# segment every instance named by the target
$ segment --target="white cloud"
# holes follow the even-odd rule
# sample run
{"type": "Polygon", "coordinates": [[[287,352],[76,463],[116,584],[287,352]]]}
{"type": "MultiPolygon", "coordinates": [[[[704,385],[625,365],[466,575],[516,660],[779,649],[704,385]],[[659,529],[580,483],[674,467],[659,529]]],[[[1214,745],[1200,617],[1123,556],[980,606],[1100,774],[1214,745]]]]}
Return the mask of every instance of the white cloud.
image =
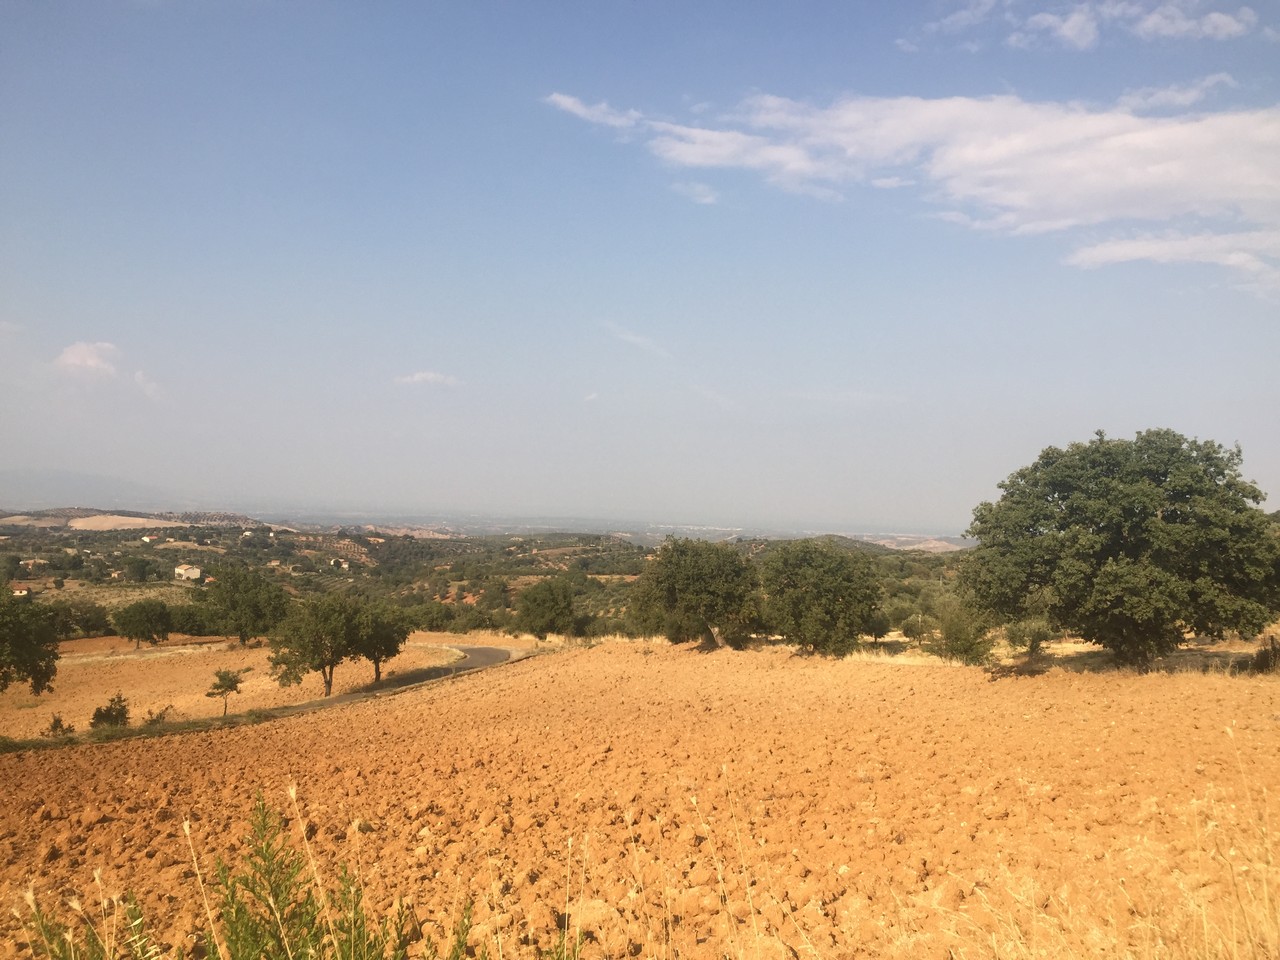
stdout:
{"type": "Polygon", "coordinates": [[[699,205],[715,205],[719,200],[719,194],[707,184],[689,181],[690,182],[679,182],[672,184],[672,190],[699,205]]]}
{"type": "Polygon", "coordinates": [[[1099,33],[1097,16],[1088,5],[1078,7],[1065,15],[1044,12],[1031,16],[1025,23],[1026,28],[1033,31],[1046,31],[1066,46],[1078,50],[1086,50],[1096,47],[1099,33]]]}
{"type": "Polygon", "coordinates": [[[895,189],[915,185],[915,181],[911,179],[897,176],[875,178],[870,180],[871,186],[881,189],[895,189]]]}
{"type": "Polygon", "coordinates": [[[397,384],[430,384],[446,386],[455,386],[459,384],[459,380],[454,376],[428,370],[424,370],[393,378],[397,384]]]}
{"type": "Polygon", "coordinates": [[[1247,285],[1280,295],[1280,229],[1229,233],[1188,235],[1176,233],[1119,238],[1093,244],[1078,249],[1067,260],[1071,265],[1088,268],[1128,262],[1145,261],[1165,264],[1178,263],[1200,263],[1220,266],[1244,273],[1247,285]]]}
{"type": "Polygon", "coordinates": [[[996,0],[964,0],[961,8],[937,21],[926,24],[926,30],[950,33],[966,30],[987,20],[996,9],[996,0]]]}
{"type": "MultiPolygon", "coordinates": [[[[785,190],[838,198],[842,189],[866,183],[883,185],[918,180],[942,216],[972,227],[1015,234],[1059,232],[1087,226],[1131,229],[1133,222],[1174,225],[1200,223],[1193,231],[1214,235],[1280,228],[1280,107],[1159,117],[1136,115],[1129,107],[1192,100],[1230,78],[1216,74],[1190,89],[1138,92],[1126,107],[1092,108],[1076,103],[1031,102],[1010,95],[981,98],[845,97],[825,107],[767,94],[748,98],[729,117],[704,125],[684,125],[635,116],[636,139],[661,160],[676,167],[749,170],[785,190]]],[[[1239,261],[1222,262],[1243,270],[1239,261]]]]}
{"type": "Polygon", "coordinates": [[[57,368],[71,375],[116,377],[117,372],[114,359],[119,355],[119,350],[113,343],[80,341],[65,347],[53,363],[57,368]]]}
{"type": "Polygon", "coordinates": [[[576,97],[558,93],[554,93],[545,98],[544,102],[584,120],[617,128],[625,128],[633,126],[639,119],[640,115],[635,111],[620,112],[613,109],[603,102],[595,105],[588,105],[576,97]]]}
{"type": "Polygon", "coordinates": [[[1131,28],[1133,33],[1143,39],[1175,38],[1180,39],[1208,39],[1223,40],[1241,36],[1249,32],[1257,23],[1257,15],[1250,7],[1242,7],[1233,14],[1214,11],[1199,17],[1188,14],[1181,4],[1165,3],[1141,17],[1131,28]]]}
{"type": "Polygon", "coordinates": [[[1117,102],[1120,107],[1131,110],[1138,110],[1168,108],[1185,108],[1200,102],[1217,86],[1238,87],[1237,83],[1228,73],[1217,73],[1187,85],[1176,85],[1160,88],[1144,88],[1126,93],[1117,102]]]}
{"type": "MultiPolygon", "coordinates": [[[[1015,3],[1010,0],[963,0],[958,9],[939,20],[924,25],[927,34],[957,34],[986,28],[1005,32],[1005,44],[1016,48],[1033,49],[1045,38],[1072,50],[1088,50],[1097,47],[1104,29],[1118,29],[1142,40],[1228,40],[1246,35],[1258,27],[1259,17],[1252,8],[1244,5],[1234,10],[1200,10],[1206,5],[1200,0],[1087,0],[1071,3],[1057,2],[1015,3]]],[[[1263,27],[1264,34],[1273,32],[1272,27],[1263,27]]]]}
{"type": "Polygon", "coordinates": [[[14,321],[4,320],[0,320],[0,335],[16,334],[20,332],[24,329],[22,325],[14,321]]]}
{"type": "MultiPolygon", "coordinates": [[[[78,341],[64,348],[53,362],[55,368],[66,375],[84,380],[115,381],[123,380],[118,367],[121,352],[117,346],[108,342],[78,341]]],[[[151,400],[159,399],[162,393],[160,386],[139,369],[126,379],[131,383],[151,400]]]]}

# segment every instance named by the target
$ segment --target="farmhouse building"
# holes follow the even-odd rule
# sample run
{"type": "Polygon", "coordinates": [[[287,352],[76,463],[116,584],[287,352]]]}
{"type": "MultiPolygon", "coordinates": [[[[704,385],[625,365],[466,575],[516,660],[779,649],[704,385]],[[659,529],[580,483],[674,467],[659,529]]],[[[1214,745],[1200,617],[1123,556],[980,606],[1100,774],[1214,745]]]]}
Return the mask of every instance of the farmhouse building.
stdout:
{"type": "Polygon", "coordinates": [[[194,581],[200,579],[202,572],[200,567],[188,564],[182,564],[175,567],[174,572],[175,578],[182,580],[189,580],[194,581]]]}

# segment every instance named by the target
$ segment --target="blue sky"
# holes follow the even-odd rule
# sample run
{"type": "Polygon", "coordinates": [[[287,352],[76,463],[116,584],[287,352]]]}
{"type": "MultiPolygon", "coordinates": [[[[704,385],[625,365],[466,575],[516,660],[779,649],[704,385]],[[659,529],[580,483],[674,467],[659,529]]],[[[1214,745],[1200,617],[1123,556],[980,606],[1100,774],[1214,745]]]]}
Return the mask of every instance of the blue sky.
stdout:
{"type": "Polygon", "coordinates": [[[1280,502],[1280,4],[1182,0],[970,0],[928,3],[362,3],[146,0],[0,3],[0,470],[77,470],[172,491],[174,505],[616,517],[660,522],[956,534],[999,481],[1048,446],[1160,427],[1243,447],[1246,473],[1280,502]]]}

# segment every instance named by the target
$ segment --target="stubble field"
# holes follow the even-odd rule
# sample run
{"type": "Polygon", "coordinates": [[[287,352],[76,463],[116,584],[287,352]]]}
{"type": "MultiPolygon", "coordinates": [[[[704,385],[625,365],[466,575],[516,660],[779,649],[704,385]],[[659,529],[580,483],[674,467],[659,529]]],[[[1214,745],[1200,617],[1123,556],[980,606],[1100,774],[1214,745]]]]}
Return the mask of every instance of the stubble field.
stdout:
{"type": "MultiPolygon", "coordinates": [[[[502,957],[530,956],[554,943],[558,923],[584,935],[583,957],[758,957],[1213,956],[1250,955],[1247,942],[1276,936],[1267,796],[1280,789],[1280,687],[1274,679],[1208,675],[1048,674],[991,681],[982,670],[864,658],[835,662],[794,657],[786,650],[704,653],[663,643],[617,642],[540,657],[374,699],[248,727],[0,756],[0,904],[19,908],[28,883],[47,904],[74,892],[91,894],[95,868],[109,892],[134,889],[166,942],[186,947],[205,920],[182,822],[188,820],[203,871],[236,854],[257,792],[305,834],[330,877],[338,860],[357,864],[375,913],[410,898],[429,938],[439,939],[469,900],[475,900],[473,942],[502,957]]],[[[21,954],[19,928],[9,920],[0,955],[21,954]]]]}

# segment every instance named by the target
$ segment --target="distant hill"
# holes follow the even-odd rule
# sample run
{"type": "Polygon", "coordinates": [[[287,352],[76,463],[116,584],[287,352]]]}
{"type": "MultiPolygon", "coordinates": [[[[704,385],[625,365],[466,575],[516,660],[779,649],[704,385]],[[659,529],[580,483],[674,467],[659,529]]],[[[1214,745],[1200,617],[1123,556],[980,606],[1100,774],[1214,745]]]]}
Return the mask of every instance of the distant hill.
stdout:
{"type": "Polygon", "coordinates": [[[260,521],[240,514],[203,511],[177,513],[173,512],[147,512],[79,507],[59,507],[55,508],[10,513],[0,510],[0,526],[85,529],[92,530],[141,529],[151,527],[178,526],[215,526],[250,527],[262,525],[260,521]]]}

